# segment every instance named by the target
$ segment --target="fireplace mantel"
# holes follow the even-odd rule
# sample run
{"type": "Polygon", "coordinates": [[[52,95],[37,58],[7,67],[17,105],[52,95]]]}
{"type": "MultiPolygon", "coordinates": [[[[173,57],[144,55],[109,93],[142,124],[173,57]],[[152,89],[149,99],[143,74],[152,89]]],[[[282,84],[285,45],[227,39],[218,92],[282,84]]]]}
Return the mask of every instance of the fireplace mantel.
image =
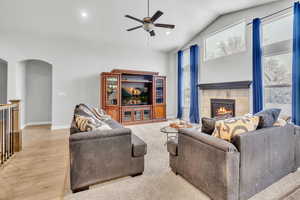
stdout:
{"type": "Polygon", "coordinates": [[[202,90],[216,90],[221,89],[219,90],[230,89],[248,89],[252,83],[252,81],[237,81],[235,82],[230,82],[216,83],[198,84],[199,89],[202,90]]]}

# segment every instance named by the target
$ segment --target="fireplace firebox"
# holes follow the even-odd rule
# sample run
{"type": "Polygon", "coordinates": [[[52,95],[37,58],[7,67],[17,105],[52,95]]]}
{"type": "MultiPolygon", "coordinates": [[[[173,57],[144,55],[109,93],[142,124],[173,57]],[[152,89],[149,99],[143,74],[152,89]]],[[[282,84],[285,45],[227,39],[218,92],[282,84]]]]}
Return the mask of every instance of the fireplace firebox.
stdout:
{"type": "Polygon", "coordinates": [[[220,119],[224,119],[232,117],[235,117],[235,100],[231,99],[211,99],[211,117],[213,118],[220,119]]]}

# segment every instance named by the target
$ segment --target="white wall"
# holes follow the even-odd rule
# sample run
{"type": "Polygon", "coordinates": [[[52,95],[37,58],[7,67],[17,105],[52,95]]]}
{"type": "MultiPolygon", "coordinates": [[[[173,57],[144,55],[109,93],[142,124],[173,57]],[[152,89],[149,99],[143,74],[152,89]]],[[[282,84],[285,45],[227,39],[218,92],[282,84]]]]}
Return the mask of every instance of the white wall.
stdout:
{"type": "MultiPolygon", "coordinates": [[[[24,128],[26,124],[26,63],[24,62],[23,62],[16,63],[16,64],[14,77],[16,81],[15,86],[16,84],[15,94],[16,92],[15,96],[10,96],[9,99],[19,99],[21,100],[20,109],[21,113],[20,118],[21,124],[21,128],[24,128]]],[[[9,73],[9,79],[12,77],[9,73]]],[[[9,82],[10,84],[10,81],[9,82]]]]}
{"type": "MultiPolygon", "coordinates": [[[[236,54],[212,60],[205,62],[201,59],[200,72],[200,82],[203,83],[226,82],[231,81],[237,81],[252,80],[252,25],[248,25],[246,38],[247,42],[247,50],[243,52],[236,54]]],[[[209,35],[227,26],[238,22],[242,20],[246,20],[246,23],[252,22],[253,19],[259,17],[263,17],[293,5],[294,0],[282,0],[276,2],[236,12],[221,16],[210,25],[203,31],[194,38],[187,46],[194,44],[198,44],[201,48],[201,58],[204,57],[204,39],[209,35]]]]}
{"type": "Polygon", "coordinates": [[[53,77],[52,100],[53,104],[52,113],[52,125],[56,128],[68,127],[72,118],[72,113],[75,105],[79,103],[86,103],[96,107],[99,103],[99,76],[101,72],[110,71],[115,68],[131,69],[138,70],[158,71],[162,75],[167,75],[167,53],[156,52],[145,49],[135,49],[119,46],[110,46],[103,44],[91,44],[87,41],[82,43],[76,40],[68,39],[44,38],[23,34],[14,34],[10,32],[0,32],[0,56],[4,57],[9,62],[8,69],[9,78],[8,87],[8,92],[9,98],[20,98],[20,85],[17,77],[18,65],[19,61],[30,59],[39,59],[51,63],[53,67],[52,72],[53,77]]]}
{"type": "MultiPolygon", "coordinates": [[[[219,58],[205,62],[203,62],[204,52],[204,39],[209,35],[229,25],[231,25],[244,19],[247,23],[251,22],[254,18],[267,16],[285,8],[292,6],[294,1],[290,0],[277,1],[277,2],[264,5],[227,14],[219,17],[211,24],[207,28],[203,30],[184,47],[188,47],[195,44],[199,45],[201,54],[199,64],[200,62],[199,79],[200,83],[213,83],[224,82],[239,81],[252,80],[252,26],[247,26],[247,50],[243,52],[236,54],[224,57],[219,58]]],[[[168,77],[173,77],[177,77],[177,51],[169,52],[169,72],[168,77]]],[[[172,78],[169,85],[178,85],[174,78],[172,78]]],[[[174,101],[168,106],[173,107],[177,107],[177,101],[174,101]]]]}
{"type": "Polygon", "coordinates": [[[52,119],[52,66],[48,63],[38,60],[30,60],[26,62],[26,92],[25,105],[26,115],[25,120],[26,118],[26,124],[32,124],[30,125],[39,124],[47,124],[51,123],[52,119]]]}
{"type": "Polygon", "coordinates": [[[8,100],[7,97],[7,63],[4,61],[0,59],[0,104],[4,104],[8,103],[7,100],[8,100]]]}

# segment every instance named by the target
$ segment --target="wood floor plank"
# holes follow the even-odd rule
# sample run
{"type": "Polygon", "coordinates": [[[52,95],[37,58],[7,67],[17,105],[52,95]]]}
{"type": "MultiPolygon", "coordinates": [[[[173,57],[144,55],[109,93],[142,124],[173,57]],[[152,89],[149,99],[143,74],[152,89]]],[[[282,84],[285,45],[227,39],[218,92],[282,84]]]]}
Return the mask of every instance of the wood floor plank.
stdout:
{"type": "Polygon", "coordinates": [[[0,170],[0,200],[55,200],[62,199],[65,185],[66,170],[67,166],[68,142],[69,131],[67,130],[51,131],[49,126],[40,126],[36,127],[29,127],[23,130],[23,151],[16,154],[7,166],[0,170]]]}

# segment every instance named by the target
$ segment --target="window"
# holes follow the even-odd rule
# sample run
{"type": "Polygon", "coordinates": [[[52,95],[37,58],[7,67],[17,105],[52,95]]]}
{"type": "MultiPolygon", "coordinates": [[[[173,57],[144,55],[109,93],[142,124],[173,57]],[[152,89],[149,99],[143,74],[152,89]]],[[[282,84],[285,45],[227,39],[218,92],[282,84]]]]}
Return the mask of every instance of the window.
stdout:
{"type": "Polygon", "coordinates": [[[190,102],[190,53],[189,49],[184,51],[183,55],[184,77],[184,101],[183,116],[183,120],[188,121],[189,121],[190,102]]]}
{"type": "Polygon", "coordinates": [[[291,51],[292,47],[292,15],[286,15],[266,23],[264,23],[262,28],[263,32],[263,48],[264,84],[264,100],[265,108],[281,108],[281,114],[291,116],[292,101],[291,96],[292,98],[292,55],[291,51]]]}
{"type": "Polygon", "coordinates": [[[292,15],[287,15],[269,23],[264,24],[262,29],[263,33],[263,45],[265,46],[283,41],[292,39],[292,35],[293,21],[292,15]]]}
{"type": "Polygon", "coordinates": [[[245,21],[240,23],[236,24],[229,27],[210,36],[205,39],[205,61],[209,60],[214,59],[225,56],[231,55],[246,50],[246,25],[245,21]]]}

